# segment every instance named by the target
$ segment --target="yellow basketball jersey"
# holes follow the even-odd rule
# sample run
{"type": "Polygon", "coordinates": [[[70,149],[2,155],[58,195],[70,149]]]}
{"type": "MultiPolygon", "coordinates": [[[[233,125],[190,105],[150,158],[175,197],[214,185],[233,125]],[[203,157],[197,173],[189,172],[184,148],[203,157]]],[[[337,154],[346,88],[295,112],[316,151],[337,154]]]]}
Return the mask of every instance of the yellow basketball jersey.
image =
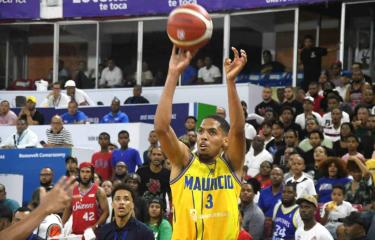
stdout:
{"type": "Polygon", "coordinates": [[[184,168],[179,176],[170,182],[171,187],[174,211],[173,217],[173,232],[172,239],[175,240],[236,240],[239,233],[238,202],[241,187],[240,182],[226,160],[221,157],[217,157],[215,163],[209,164],[202,163],[195,154],[190,163],[184,168]]]}

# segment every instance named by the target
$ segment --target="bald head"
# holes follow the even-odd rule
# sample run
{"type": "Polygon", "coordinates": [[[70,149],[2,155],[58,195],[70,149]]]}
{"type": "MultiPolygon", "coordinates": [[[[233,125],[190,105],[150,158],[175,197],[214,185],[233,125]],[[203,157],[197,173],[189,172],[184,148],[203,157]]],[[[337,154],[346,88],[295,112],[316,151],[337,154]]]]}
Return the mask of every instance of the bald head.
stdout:
{"type": "Polygon", "coordinates": [[[61,117],[57,115],[56,115],[52,117],[51,122],[51,129],[53,133],[58,133],[62,130],[63,126],[63,122],[61,117]]]}

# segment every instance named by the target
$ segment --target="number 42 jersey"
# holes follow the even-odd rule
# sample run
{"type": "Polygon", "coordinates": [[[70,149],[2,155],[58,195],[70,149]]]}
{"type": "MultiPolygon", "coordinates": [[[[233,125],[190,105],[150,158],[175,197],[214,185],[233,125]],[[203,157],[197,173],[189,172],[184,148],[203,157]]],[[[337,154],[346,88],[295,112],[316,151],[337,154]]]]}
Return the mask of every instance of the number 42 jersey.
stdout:
{"type": "Polygon", "coordinates": [[[240,192],[240,182],[227,161],[222,157],[217,156],[213,164],[206,164],[200,161],[197,155],[193,155],[192,159],[186,167],[181,171],[180,175],[170,182],[172,194],[173,206],[173,231],[172,240],[188,240],[192,239],[197,240],[215,240],[219,239],[236,240],[239,232],[238,209],[238,200],[240,192]]]}

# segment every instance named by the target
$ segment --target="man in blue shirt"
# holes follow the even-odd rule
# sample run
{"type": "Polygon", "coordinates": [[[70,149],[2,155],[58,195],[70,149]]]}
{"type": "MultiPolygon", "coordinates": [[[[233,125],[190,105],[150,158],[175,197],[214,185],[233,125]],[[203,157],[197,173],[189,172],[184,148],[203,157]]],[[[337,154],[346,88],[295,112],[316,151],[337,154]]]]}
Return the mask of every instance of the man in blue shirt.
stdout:
{"type": "Polygon", "coordinates": [[[78,110],[78,106],[77,102],[73,101],[70,101],[68,105],[68,112],[64,113],[61,117],[62,118],[64,123],[67,124],[81,124],[86,122],[88,117],[83,112],[78,110]]]}
{"type": "Polygon", "coordinates": [[[136,166],[140,167],[142,164],[142,160],[141,160],[139,152],[135,149],[128,147],[129,141],[130,141],[129,134],[126,130],[123,130],[118,133],[118,141],[121,147],[120,149],[117,149],[112,152],[112,166],[116,166],[117,162],[121,161],[125,162],[128,167],[128,173],[134,173],[136,169],[136,166]]]}
{"type": "Polygon", "coordinates": [[[258,205],[262,210],[265,216],[264,231],[266,236],[264,237],[271,237],[272,235],[272,219],[273,215],[274,207],[281,199],[282,193],[283,172],[281,168],[277,167],[276,167],[272,169],[270,178],[271,178],[272,185],[268,187],[261,190],[260,192],[260,196],[258,201],[258,205]]]}
{"type": "Polygon", "coordinates": [[[0,205],[2,205],[11,210],[12,214],[17,210],[20,206],[17,201],[16,201],[12,199],[7,198],[6,195],[7,194],[6,191],[5,185],[4,185],[0,183],[0,205]]]}
{"type": "Polygon", "coordinates": [[[120,111],[120,101],[119,99],[115,97],[112,101],[111,106],[111,112],[107,114],[104,116],[103,117],[100,122],[103,123],[128,123],[129,121],[128,115],[120,111]]]}

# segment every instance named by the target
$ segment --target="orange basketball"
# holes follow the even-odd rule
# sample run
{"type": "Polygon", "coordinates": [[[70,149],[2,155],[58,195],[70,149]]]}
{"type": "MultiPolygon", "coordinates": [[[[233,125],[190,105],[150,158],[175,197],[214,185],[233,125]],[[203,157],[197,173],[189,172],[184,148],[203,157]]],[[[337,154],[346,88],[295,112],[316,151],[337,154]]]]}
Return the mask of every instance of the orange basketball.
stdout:
{"type": "Polygon", "coordinates": [[[167,24],[167,33],[170,40],[178,47],[182,49],[192,50],[200,48],[207,44],[211,38],[213,29],[213,25],[212,20],[210,16],[206,10],[202,6],[195,4],[187,4],[179,7],[175,9],[170,13],[167,24]]]}

